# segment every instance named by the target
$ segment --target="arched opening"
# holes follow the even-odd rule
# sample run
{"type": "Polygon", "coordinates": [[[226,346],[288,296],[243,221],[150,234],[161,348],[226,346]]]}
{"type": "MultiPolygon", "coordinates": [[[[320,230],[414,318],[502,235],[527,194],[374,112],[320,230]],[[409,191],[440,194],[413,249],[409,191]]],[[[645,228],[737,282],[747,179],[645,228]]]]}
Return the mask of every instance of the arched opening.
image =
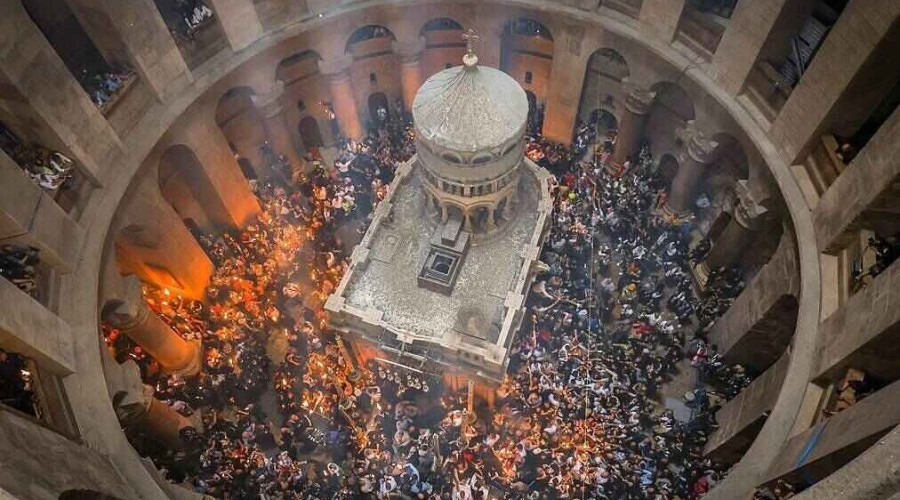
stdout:
{"type": "Polygon", "coordinates": [[[265,168],[260,150],[260,146],[266,141],[265,130],[262,124],[261,119],[253,102],[253,97],[257,94],[251,87],[234,87],[225,92],[218,101],[215,113],[215,121],[235,153],[239,158],[247,161],[258,177],[265,168]]]}
{"type": "Polygon", "coordinates": [[[679,163],[675,156],[671,154],[665,154],[660,159],[657,169],[659,173],[665,180],[667,185],[671,183],[680,167],[679,163]]]}
{"type": "Polygon", "coordinates": [[[446,68],[461,64],[462,58],[466,50],[466,45],[462,37],[464,28],[461,24],[451,18],[437,18],[429,21],[421,28],[420,35],[424,38],[425,46],[421,63],[423,75],[426,78],[446,68]]]}
{"type": "Polygon", "coordinates": [[[624,111],[624,92],[622,86],[622,80],[631,74],[626,60],[620,53],[610,48],[600,48],[590,58],[585,73],[582,93],[579,108],[579,119],[592,123],[589,115],[602,106],[620,112],[624,111]]]}
{"type": "Polygon", "coordinates": [[[176,145],[167,149],[161,158],[158,174],[158,185],[163,197],[178,214],[196,237],[196,231],[211,233],[231,225],[227,209],[194,153],[187,146],[176,145]]]}
{"type": "Polygon", "coordinates": [[[463,210],[459,207],[455,205],[451,204],[446,204],[446,211],[448,215],[448,220],[457,220],[464,221],[464,214],[463,210]]]}
{"type": "Polygon", "coordinates": [[[156,249],[156,243],[157,233],[148,228],[134,223],[123,228],[117,233],[114,244],[115,250],[117,269],[120,275],[125,276],[131,274],[138,276],[144,282],[149,283],[161,288],[173,290],[185,290],[188,286],[178,279],[172,269],[165,263],[166,255],[156,249]]]}
{"type": "Polygon", "coordinates": [[[430,32],[443,31],[461,31],[464,29],[462,25],[453,19],[447,18],[435,18],[425,23],[420,31],[420,34],[425,35],[430,32]]]}
{"type": "Polygon", "coordinates": [[[257,175],[249,161],[245,158],[239,158],[237,161],[239,167],[242,173],[247,180],[257,180],[257,175]]]}
{"type": "Polygon", "coordinates": [[[531,90],[525,90],[526,97],[528,102],[528,109],[527,124],[528,132],[532,134],[540,134],[543,121],[543,111],[542,106],[538,104],[537,96],[531,90]]]}
{"type": "Polygon", "coordinates": [[[286,87],[319,73],[318,64],[322,57],[316,52],[311,50],[305,50],[300,52],[293,54],[281,60],[276,69],[276,80],[282,81],[286,87]]]}
{"type": "Polygon", "coordinates": [[[687,122],[695,118],[694,105],[692,100],[686,91],[675,83],[667,82],[660,82],[650,87],[656,94],[649,116],[646,128],[646,136],[652,145],[655,151],[674,150],[677,139],[677,130],[685,126],[687,122]]]}
{"type": "Polygon", "coordinates": [[[318,123],[315,118],[311,116],[307,116],[300,120],[299,125],[299,131],[304,148],[308,151],[312,151],[324,145],[318,123]]]}
{"type": "Polygon", "coordinates": [[[387,96],[382,92],[375,92],[377,93],[370,94],[367,101],[368,103],[369,119],[372,124],[376,126],[382,125],[387,122],[391,115],[389,102],[387,96]]]}
{"type": "Polygon", "coordinates": [[[174,40],[186,63],[191,70],[195,68],[226,47],[228,43],[223,30],[218,21],[213,10],[202,0],[153,0],[160,14],[173,36],[174,40]]]}
{"type": "Polygon", "coordinates": [[[588,117],[588,123],[592,126],[596,128],[596,133],[598,137],[603,137],[609,132],[618,130],[618,121],[614,115],[609,111],[605,109],[594,109],[588,117]]]}
{"type": "Polygon", "coordinates": [[[345,46],[345,53],[351,54],[356,59],[358,59],[375,56],[379,52],[387,51],[392,52],[391,43],[396,39],[395,35],[386,27],[379,25],[367,25],[355,30],[349,37],[345,46]]]}
{"type": "Polygon", "coordinates": [[[716,154],[715,166],[713,170],[717,175],[723,175],[735,180],[747,180],[749,177],[749,166],[747,154],[739,141],[734,137],[729,134],[723,133],[714,134],[711,139],[718,144],[716,154]]]}
{"type": "Polygon", "coordinates": [[[501,41],[500,68],[514,78],[524,87],[532,91],[536,96],[538,103],[546,102],[554,49],[554,42],[553,37],[549,29],[539,21],[528,18],[519,18],[510,21],[505,25],[501,41]],[[528,73],[531,77],[529,82],[526,77],[528,73]]]}

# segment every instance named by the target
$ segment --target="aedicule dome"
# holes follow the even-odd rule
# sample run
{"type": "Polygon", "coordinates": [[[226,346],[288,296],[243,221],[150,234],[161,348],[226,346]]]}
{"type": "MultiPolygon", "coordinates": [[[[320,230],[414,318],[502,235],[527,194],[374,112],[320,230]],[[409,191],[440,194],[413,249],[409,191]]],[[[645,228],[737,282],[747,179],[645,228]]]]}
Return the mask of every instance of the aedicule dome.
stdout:
{"type": "Polygon", "coordinates": [[[420,88],[416,95],[412,108],[415,126],[418,136],[434,145],[462,153],[486,151],[498,154],[504,145],[513,139],[520,138],[524,133],[528,112],[528,102],[524,91],[518,83],[504,72],[490,67],[472,65],[453,67],[442,71],[429,78],[420,88]]]}

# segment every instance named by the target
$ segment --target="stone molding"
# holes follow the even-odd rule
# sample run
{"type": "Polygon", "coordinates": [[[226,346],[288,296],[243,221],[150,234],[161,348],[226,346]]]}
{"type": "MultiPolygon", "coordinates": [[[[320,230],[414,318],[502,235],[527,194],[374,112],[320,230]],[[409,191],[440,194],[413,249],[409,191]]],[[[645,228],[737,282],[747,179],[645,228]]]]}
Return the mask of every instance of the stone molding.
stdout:
{"type": "Polygon", "coordinates": [[[719,142],[710,139],[699,127],[695,120],[689,120],[685,126],[677,131],[678,138],[683,142],[685,151],[688,158],[702,164],[709,164],[716,160],[719,142]]]}
{"type": "Polygon", "coordinates": [[[625,105],[627,110],[633,113],[641,115],[649,114],[655,99],[657,92],[650,90],[626,77],[622,81],[622,86],[626,94],[626,101],[625,105]]]}

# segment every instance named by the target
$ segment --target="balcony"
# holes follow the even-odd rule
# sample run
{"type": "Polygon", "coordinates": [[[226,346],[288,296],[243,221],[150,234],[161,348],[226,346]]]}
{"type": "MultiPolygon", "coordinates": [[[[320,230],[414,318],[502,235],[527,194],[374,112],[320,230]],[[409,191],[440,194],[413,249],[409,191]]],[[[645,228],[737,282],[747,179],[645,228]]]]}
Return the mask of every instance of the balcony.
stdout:
{"type": "Polygon", "coordinates": [[[676,40],[683,44],[706,60],[711,61],[727,26],[727,19],[708,12],[703,12],[690,5],[686,5],[681,16],[676,34],[676,40]]]}
{"type": "Polygon", "coordinates": [[[601,6],[618,12],[632,18],[638,19],[642,4],[642,0],[603,0],[601,6]]]}
{"type": "Polygon", "coordinates": [[[787,100],[792,89],[783,85],[779,74],[772,64],[765,61],[760,61],[752,68],[747,80],[744,91],[746,97],[763,117],[770,123],[775,119],[787,100]]]}

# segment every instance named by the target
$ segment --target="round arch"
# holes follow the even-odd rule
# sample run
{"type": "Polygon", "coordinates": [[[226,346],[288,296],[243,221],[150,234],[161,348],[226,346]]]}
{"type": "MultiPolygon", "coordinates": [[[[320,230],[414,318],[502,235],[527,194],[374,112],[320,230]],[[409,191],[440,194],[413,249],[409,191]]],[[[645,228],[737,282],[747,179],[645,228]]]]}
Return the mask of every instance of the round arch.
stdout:
{"type": "Polygon", "coordinates": [[[391,107],[388,99],[385,93],[381,92],[376,92],[369,95],[367,101],[367,105],[369,114],[369,118],[372,124],[376,124],[382,121],[379,116],[379,110],[383,108],[386,111],[385,120],[390,118],[391,114],[391,107]]]}
{"type": "Polygon", "coordinates": [[[300,120],[298,127],[301,139],[305,150],[309,152],[316,148],[322,147],[324,144],[318,122],[313,116],[306,116],[300,120]]]}
{"type": "Polygon", "coordinates": [[[584,79],[579,107],[579,118],[584,121],[588,121],[591,113],[602,107],[609,109],[624,109],[624,92],[622,88],[622,80],[630,75],[630,69],[626,59],[615,49],[605,47],[597,50],[592,54],[585,69],[584,79]]]}
{"type": "Polygon", "coordinates": [[[164,152],[159,163],[158,176],[158,186],[163,197],[178,214],[193,233],[197,231],[210,232],[230,226],[230,218],[226,207],[193,151],[185,145],[172,145],[164,152]]]}
{"type": "Polygon", "coordinates": [[[451,18],[442,17],[432,19],[425,23],[420,30],[420,36],[424,38],[425,46],[421,61],[423,77],[426,78],[444,69],[449,65],[454,66],[459,64],[466,51],[466,44],[462,36],[464,28],[462,24],[451,18]]]}
{"type": "Polygon", "coordinates": [[[440,31],[463,31],[464,29],[463,25],[453,19],[445,17],[435,18],[430,20],[423,25],[420,31],[420,35],[426,35],[431,32],[440,31]]]}
{"type": "Polygon", "coordinates": [[[238,116],[249,111],[254,111],[253,98],[256,94],[253,88],[246,86],[241,86],[237,87],[233,87],[224,92],[218,99],[215,112],[215,121],[221,127],[238,116]]]}
{"type": "Polygon", "coordinates": [[[522,87],[533,92],[538,103],[546,102],[551,73],[554,50],[554,40],[550,29],[542,23],[532,18],[521,17],[508,21],[504,26],[502,34],[500,52],[500,69],[516,79],[522,87]]]}
{"type": "Polygon", "coordinates": [[[656,94],[645,128],[645,137],[653,147],[654,154],[663,151],[675,150],[677,146],[677,131],[685,126],[687,122],[695,118],[695,110],[693,101],[689,94],[680,86],[671,82],[659,82],[650,87],[656,94]]]}
{"type": "Polygon", "coordinates": [[[345,45],[345,54],[350,54],[357,58],[363,54],[358,54],[353,50],[358,44],[372,40],[383,39],[389,47],[391,42],[397,39],[392,31],[386,27],[381,25],[372,24],[361,27],[352,32],[345,45]]]}
{"type": "Polygon", "coordinates": [[[665,153],[660,159],[657,165],[657,169],[661,176],[666,179],[666,184],[670,183],[675,176],[680,167],[680,164],[676,156],[670,153],[665,153]]]}
{"type": "Polygon", "coordinates": [[[256,173],[259,177],[264,166],[259,147],[266,140],[265,131],[261,118],[253,102],[256,93],[253,88],[246,86],[233,87],[222,94],[217,103],[215,111],[215,121],[225,137],[233,152],[251,165],[249,165],[256,173]]]}
{"type": "Polygon", "coordinates": [[[716,175],[724,175],[736,180],[746,180],[750,177],[748,156],[740,142],[733,136],[723,132],[712,135],[711,139],[718,143],[716,154],[715,167],[715,171],[716,175]]]}
{"type": "Polygon", "coordinates": [[[305,50],[293,54],[281,60],[276,67],[276,79],[287,84],[315,75],[319,73],[318,62],[323,59],[318,53],[312,50],[305,50]]]}
{"type": "Polygon", "coordinates": [[[551,31],[542,23],[532,18],[522,17],[508,21],[504,27],[504,35],[514,35],[530,37],[537,37],[545,39],[551,42],[554,40],[551,31]]]}

